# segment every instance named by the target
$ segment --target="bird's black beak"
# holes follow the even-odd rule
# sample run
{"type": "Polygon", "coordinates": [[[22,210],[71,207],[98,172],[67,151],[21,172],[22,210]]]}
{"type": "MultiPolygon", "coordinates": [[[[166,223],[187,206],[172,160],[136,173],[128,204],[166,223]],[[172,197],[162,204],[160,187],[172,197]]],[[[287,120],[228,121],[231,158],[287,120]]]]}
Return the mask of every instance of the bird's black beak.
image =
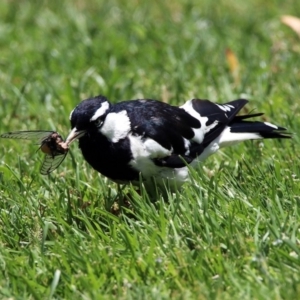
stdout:
{"type": "Polygon", "coordinates": [[[66,142],[68,146],[69,145],[74,141],[77,139],[78,139],[83,136],[86,132],[85,130],[78,130],[76,129],[78,128],[74,127],[69,134],[65,142],[66,142]]]}

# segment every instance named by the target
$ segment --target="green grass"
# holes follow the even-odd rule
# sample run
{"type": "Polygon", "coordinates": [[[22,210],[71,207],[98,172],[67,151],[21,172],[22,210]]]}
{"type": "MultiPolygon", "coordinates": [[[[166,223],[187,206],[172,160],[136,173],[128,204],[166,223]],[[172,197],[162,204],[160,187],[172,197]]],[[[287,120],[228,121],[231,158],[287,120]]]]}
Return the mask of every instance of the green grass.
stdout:
{"type": "Polygon", "coordinates": [[[221,102],[245,96],[250,102],[247,109],[266,112],[265,119],[286,127],[295,134],[293,140],[256,142],[249,142],[227,149],[212,157],[192,172],[192,182],[185,185],[183,190],[152,203],[144,193],[140,196],[129,186],[118,192],[118,187],[93,171],[85,162],[76,146],[59,169],[48,177],[39,175],[41,156],[32,143],[0,140],[0,299],[253,299],[298,299],[300,294],[300,205],[299,131],[300,79],[300,39],[292,30],[280,23],[280,15],[300,12],[300,1],[252,1],[190,1],[186,0],[172,1],[5,1],[0,2],[0,132],[31,129],[54,129],[66,136],[69,130],[69,113],[80,100],[93,95],[104,94],[113,102],[140,97],[161,99],[172,104],[180,104],[193,96],[221,102]],[[239,60],[239,77],[235,80],[224,54],[229,47],[239,60]],[[117,216],[110,212],[114,201],[129,196],[133,205],[117,216]]]}

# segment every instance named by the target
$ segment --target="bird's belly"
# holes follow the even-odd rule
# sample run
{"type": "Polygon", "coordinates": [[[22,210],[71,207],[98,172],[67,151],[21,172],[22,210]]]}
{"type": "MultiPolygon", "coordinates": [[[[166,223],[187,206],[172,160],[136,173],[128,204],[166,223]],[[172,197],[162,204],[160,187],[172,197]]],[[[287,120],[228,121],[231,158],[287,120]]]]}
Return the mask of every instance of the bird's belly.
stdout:
{"type": "Polygon", "coordinates": [[[125,139],[116,143],[111,143],[109,144],[104,141],[99,139],[91,140],[80,140],[79,146],[85,159],[94,169],[110,179],[118,183],[126,183],[131,182],[138,185],[140,174],[146,187],[153,186],[154,181],[159,186],[169,186],[174,190],[181,187],[184,182],[188,180],[188,171],[187,167],[177,168],[173,168],[158,166],[155,164],[148,149],[143,147],[143,145],[134,143],[129,139],[125,139]]]}
{"type": "Polygon", "coordinates": [[[86,161],[98,172],[114,181],[118,182],[122,182],[139,181],[139,172],[131,167],[129,164],[131,157],[130,152],[125,140],[118,143],[120,145],[111,145],[100,139],[94,140],[80,140],[79,146],[86,161]]]}

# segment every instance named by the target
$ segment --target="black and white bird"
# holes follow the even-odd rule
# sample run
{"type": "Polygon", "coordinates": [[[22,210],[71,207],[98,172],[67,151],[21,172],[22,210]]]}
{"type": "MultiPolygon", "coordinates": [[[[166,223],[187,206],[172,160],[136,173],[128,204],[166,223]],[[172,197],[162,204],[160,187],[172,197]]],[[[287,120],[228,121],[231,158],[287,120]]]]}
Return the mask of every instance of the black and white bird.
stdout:
{"type": "Polygon", "coordinates": [[[238,112],[245,106],[248,101],[243,99],[234,100],[225,104],[217,104],[207,100],[193,99],[178,107],[154,100],[147,99],[124,101],[113,105],[102,95],[82,101],[71,113],[70,118],[72,129],[66,141],[67,145],[78,138],[79,146],[86,161],[96,170],[105,176],[118,183],[137,183],[141,177],[146,187],[151,185],[154,179],[159,186],[166,184],[166,179],[171,187],[178,188],[189,178],[187,165],[193,166],[202,161],[222,147],[231,145],[241,141],[268,138],[290,138],[290,134],[284,133],[286,129],[267,122],[247,121],[252,117],[262,116],[261,113],[237,116],[238,112]]]}

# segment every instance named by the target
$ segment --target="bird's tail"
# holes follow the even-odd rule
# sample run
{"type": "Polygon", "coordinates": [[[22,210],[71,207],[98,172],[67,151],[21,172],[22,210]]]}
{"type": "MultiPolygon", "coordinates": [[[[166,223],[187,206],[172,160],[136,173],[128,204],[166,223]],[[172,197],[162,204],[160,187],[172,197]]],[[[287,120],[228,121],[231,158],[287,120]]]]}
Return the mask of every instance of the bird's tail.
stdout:
{"type": "Polygon", "coordinates": [[[286,132],[286,128],[277,126],[273,124],[267,122],[251,121],[246,121],[246,119],[262,115],[262,113],[258,113],[256,114],[240,116],[235,116],[228,126],[223,132],[220,137],[219,144],[221,147],[231,145],[243,141],[247,140],[271,138],[277,138],[281,139],[286,138],[291,138],[291,134],[286,132]]]}

